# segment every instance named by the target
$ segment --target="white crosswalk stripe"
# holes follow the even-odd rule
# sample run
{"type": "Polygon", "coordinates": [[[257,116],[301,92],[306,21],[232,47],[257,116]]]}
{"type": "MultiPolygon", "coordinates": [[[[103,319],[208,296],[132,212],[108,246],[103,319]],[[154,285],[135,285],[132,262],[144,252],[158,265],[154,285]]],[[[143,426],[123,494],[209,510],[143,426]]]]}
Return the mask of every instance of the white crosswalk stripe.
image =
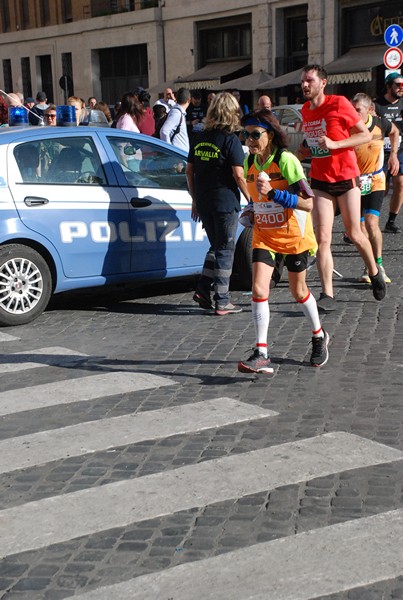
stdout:
{"type": "Polygon", "coordinates": [[[0,416],[31,410],[76,402],[84,402],[103,397],[161,387],[176,385],[176,382],[170,379],[152,374],[127,372],[123,371],[114,371],[70,380],[50,383],[29,387],[28,392],[22,395],[20,388],[0,393],[0,416]]]}
{"type": "Polygon", "coordinates": [[[11,335],[0,331],[0,342],[18,341],[20,338],[11,335]]]}
{"type": "Polygon", "coordinates": [[[177,600],[201,599],[206,600],[227,600],[231,598],[254,600],[307,600],[394,578],[403,575],[403,510],[397,510],[366,518],[347,522],[257,545],[188,564],[184,564],[162,571],[143,576],[111,586],[107,586],[74,597],[83,600],[158,600],[162,598],[173,598],[177,600]]]}
{"type": "MultiPolygon", "coordinates": [[[[403,460],[403,452],[346,432],[332,432],[315,437],[214,459],[153,474],[44,498],[0,511],[0,557],[6,557],[28,551],[40,551],[49,546],[139,523],[152,519],[243,497],[344,472],[403,460]]],[[[370,517],[349,521],[184,564],[112,585],[105,585],[77,597],[83,600],[156,600],[160,598],[218,600],[233,598],[261,600],[307,600],[397,577],[403,575],[401,541],[403,534],[403,511],[396,510],[370,517]]],[[[40,466],[57,460],[179,435],[193,436],[203,431],[243,422],[277,417],[275,412],[226,397],[80,423],[7,439],[0,443],[0,474],[40,466]]],[[[178,385],[174,379],[151,374],[116,371],[108,372],[91,375],[79,373],[78,378],[7,391],[0,393],[0,416],[94,400],[110,396],[178,385]]],[[[7,355],[0,367],[0,372],[12,376],[19,371],[47,366],[61,366],[89,358],[85,355],[59,346],[7,355]]]]}
{"type": "Polygon", "coordinates": [[[0,511],[0,556],[34,549],[112,528],[119,527],[168,514],[267,490],[288,484],[301,482],[343,471],[403,459],[403,453],[383,445],[346,433],[330,433],[314,438],[205,462],[165,472],[105,485],[30,503],[21,506],[0,511]],[[38,519],[41,525],[38,530],[38,519]]]}
{"type": "MultiPolygon", "coordinates": [[[[213,400],[140,413],[133,413],[118,417],[94,421],[0,441],[0,474],[14,470],[44,464],[51,461],[100,451],[115,447],[186,433],[201,431],[208,428],[219,427],[247,420],[266,418],[279,413],[262,409],[227,398],[220,398],[213,400]]],[[[83,378],[81,385],[85,382],[83,378]]]]}
{"type": "Polygon", "coordinates": [[[19,371],[43,367],[58,365],[70,362],[70,363],[89,356],[86,354],[60,347],[49,347],[40,349],[33,351],[26,351],[12,354],[7,356],[8,362],[0,362],[0,373],[18,372],[19,371]],[[40,360],[34,361],[37,356],[40,360]]]}

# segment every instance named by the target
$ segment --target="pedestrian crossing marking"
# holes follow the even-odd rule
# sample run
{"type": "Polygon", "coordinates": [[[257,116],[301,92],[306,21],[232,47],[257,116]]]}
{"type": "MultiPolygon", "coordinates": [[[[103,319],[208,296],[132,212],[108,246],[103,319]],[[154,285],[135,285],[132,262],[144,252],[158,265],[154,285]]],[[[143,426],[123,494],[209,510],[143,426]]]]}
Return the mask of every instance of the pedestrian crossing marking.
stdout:
{"type": "Polygon", "coordinates": [[[13,336],[9,334],[4,333],[0,331],[0,342],[18,341],[20,338],[13,336]]]}
{"type": "Polygon", "coordinates": [[[50,366],[57,366],[61,364],[74,362],[78,359],[86,358],[89,355],[61,347],[50,347],[36,350],[25,351],[2,356],[3,362],[0,362],[0,373],[6,373],[50,366]],[[35,357],[43,357],[37,362],[34,361],[35,357]]]}
{"type": "Polygon", "coordinates": [[[256,600],[308,600],[398,577],[403,575],[403,510],[396,510],[377,515],[309,531],[229,552],[218,556],[180,565],[75,596],[79,600],[159,600],[164,597],[179,600],[199,599],[208,600],[226,600],[230,598],[256,600]]]}
{"type": "Polygon", "coordinates": [[[64,542],[75,538],[169,514],[235,498],[354,469],[402,460],[403,453],[387,446],[345,432],[334,432],[315,437],[237,455],[233,455],[142,477],[131,480],[117,482],[32,502],[0,511],[0,556],[36,549],[52,544],[64,542]]]}
{"type": "Polygon", "coordinates": [[[82,402],[104,397],[177,384],[174,380],[149,373],[136,373],[125,371],[114,371],[95,375],[55,382],[24,388],[24,395],[19,388],[0,393],[0,416],[58,405],[62,405],[77,402],[82,402]]]}
{"type": "Polygon", "coordinates": [[[249,420],[266,418],[278,415],[276,412],[260,408],[228,398],[218,398],[212,400],[157,410],[127,414],[122,416],[82,423],[57,429],[6,439],[0,442],[0,473],[5,473],[13,470],[22,469],[73,456],[79,456],[120,446],[182,434],[195,432],[249,420]]]}

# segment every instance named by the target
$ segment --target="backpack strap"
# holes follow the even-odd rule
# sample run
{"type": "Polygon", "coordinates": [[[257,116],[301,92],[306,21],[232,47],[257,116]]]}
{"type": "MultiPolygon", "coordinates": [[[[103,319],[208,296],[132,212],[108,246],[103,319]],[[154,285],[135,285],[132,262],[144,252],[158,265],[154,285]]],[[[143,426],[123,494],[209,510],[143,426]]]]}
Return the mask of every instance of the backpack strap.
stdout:
{"type": "Polygon", "coordinates": [[[178,124],[175,129],[171,132],[170,138],[171,144],[172,144],[175,137],[179,132],[182,124],[183,118],[183,114],[181,110],[177,107],[172,107],[171,111],[172,110],[176,110],[175,109],[180,111],[180,119],[178,124]]]}

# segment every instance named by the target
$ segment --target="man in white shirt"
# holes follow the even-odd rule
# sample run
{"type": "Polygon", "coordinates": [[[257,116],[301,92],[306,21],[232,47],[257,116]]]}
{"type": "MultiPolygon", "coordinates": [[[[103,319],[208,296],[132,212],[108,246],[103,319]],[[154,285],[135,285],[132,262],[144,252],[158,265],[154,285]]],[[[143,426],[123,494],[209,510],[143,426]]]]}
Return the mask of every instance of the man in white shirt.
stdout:
{"type": "Polygon", "coordinates": [[[176,103],[175,95],[171,88],[166,88],[163,94],[163,98],[161,98],[154,103],[154,106],[159,105],[161,105],[165,107],[167,114],[169,111],[176,103]]]}
{"type": "Polygon", "coordinates": [[[174,146],[181,148],[187,152],[189,152],[189,140],[186,123],[186,109],[188,108],[190,101],[190,91],[185,88],[180,88],[177,93],[177,104],[171,108],[165,121],[160,131],[160,139],[174,146]]]}

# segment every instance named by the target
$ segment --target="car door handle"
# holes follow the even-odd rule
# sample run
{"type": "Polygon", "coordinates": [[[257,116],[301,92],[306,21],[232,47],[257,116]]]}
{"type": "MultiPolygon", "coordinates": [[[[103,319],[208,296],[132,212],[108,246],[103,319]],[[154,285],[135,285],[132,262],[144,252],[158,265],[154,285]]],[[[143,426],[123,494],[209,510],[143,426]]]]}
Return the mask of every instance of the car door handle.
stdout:
{"type": "Polygon", "coordinates": [[[140,198],[132,198],[130,201],[131,205],[136,208],[146,207],[151,205],[152,203],[152,201],[148,199],[140,198]]]}
{"type": "Polygon", "coordinates": [[[28,206],[37,206],[44,205],[49,203],[49,200],[45,198],[30,196],[26,197],[25,196],[24,203],[28,206]]]}

